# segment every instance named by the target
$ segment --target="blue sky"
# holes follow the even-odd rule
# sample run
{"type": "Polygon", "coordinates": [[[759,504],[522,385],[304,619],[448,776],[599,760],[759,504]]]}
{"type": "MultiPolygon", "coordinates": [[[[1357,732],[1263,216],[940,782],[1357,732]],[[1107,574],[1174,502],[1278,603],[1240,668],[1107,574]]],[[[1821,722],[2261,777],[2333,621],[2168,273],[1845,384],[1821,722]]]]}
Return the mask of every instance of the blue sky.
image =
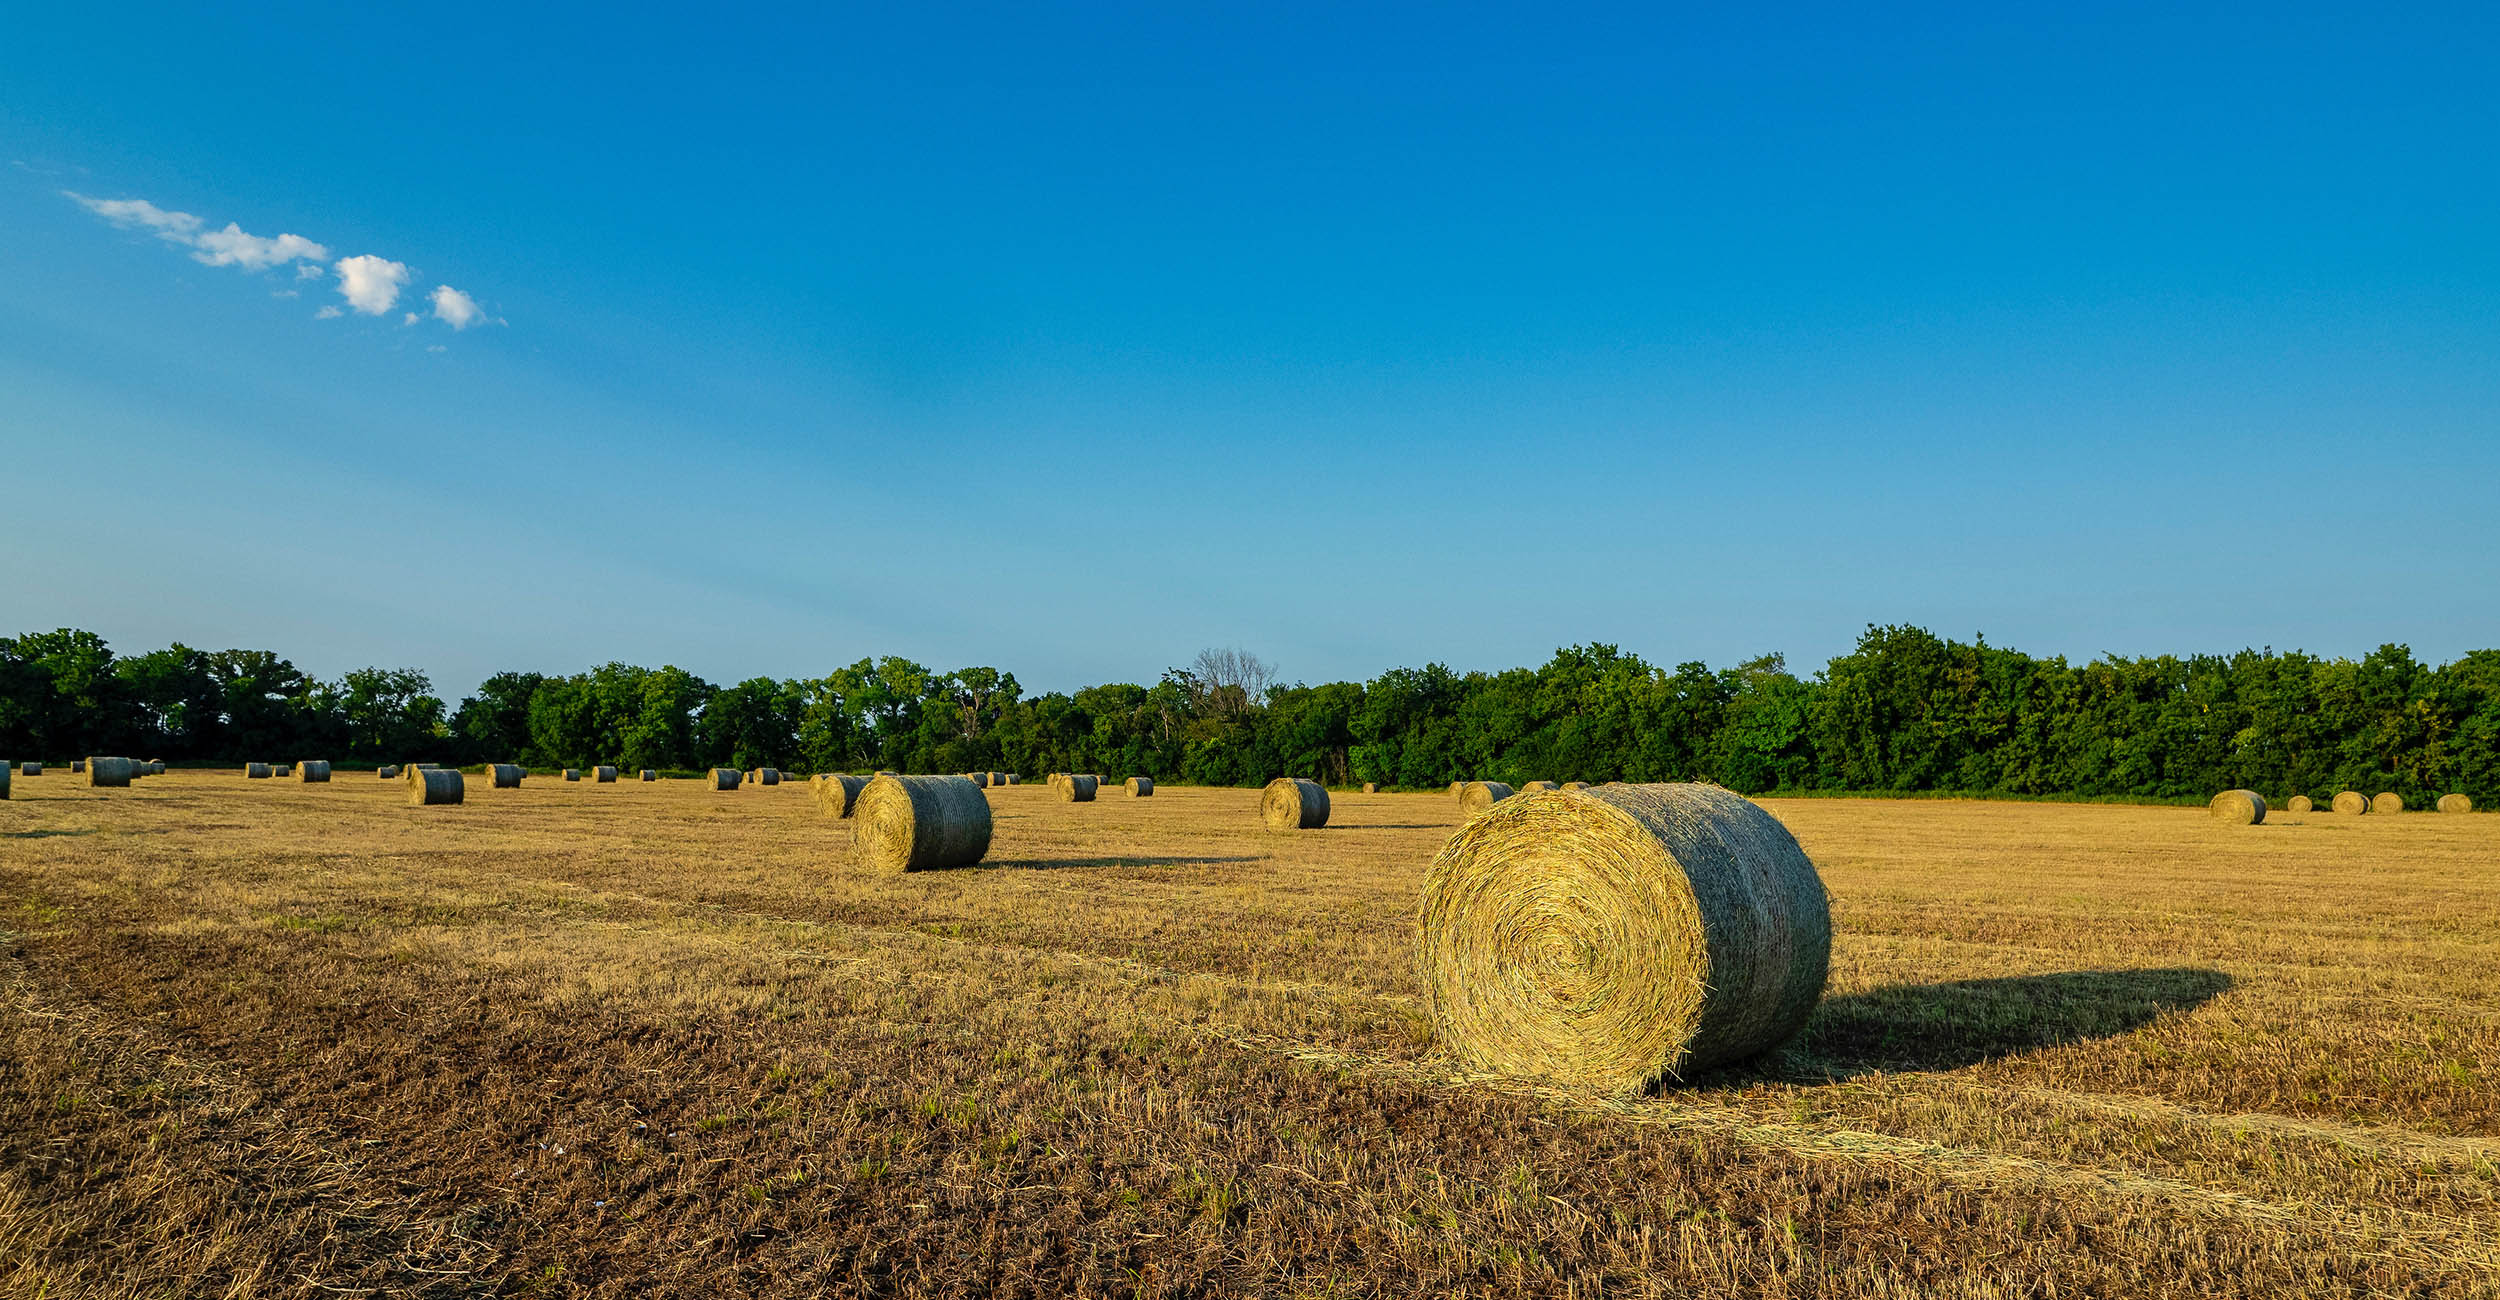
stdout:
{"type": "Polygon", "coordinates": [[[1538,662],[1558,644],[1610,640],[1664,663],[1782,651],[1809,670],[1881,621],[2071,656],[2272,646],[2351,655],[2396,640],[2437,661],[2500,642],[2491,566],[2500,549],[2500,19],[2488,5],[2365,15],[2286,4],[2259,9],[1801,6],[1787,9],[867,8],[693,16],[681,8],[140,6],[23,6],[0,31],[0,460],[15,558],[0,570],[0,631],[82,625],[134,651],[171,642],[275,648],[325,676],[368,663],[426,667],[454,695],[495,669],[673,662],[716,680],[816,674],[869,653],[1011,668],[1031,690],[1151,677],[1208,645],[1241,645],[1314,682],[1437,659],[1465,669],[1538,662]]]}

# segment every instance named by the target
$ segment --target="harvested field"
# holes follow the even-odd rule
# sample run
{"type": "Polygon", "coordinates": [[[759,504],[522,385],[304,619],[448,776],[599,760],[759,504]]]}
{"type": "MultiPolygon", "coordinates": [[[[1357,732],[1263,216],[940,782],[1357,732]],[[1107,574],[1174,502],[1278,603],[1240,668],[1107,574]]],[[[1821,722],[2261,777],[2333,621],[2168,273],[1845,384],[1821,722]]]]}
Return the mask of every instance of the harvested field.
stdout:
{"type": "Polygon", "coordinates": [[[2288,815],[2227,827],[2202,809],[1930,801],[1767,801],[1822,870],[1835,926],[1830,994],[1797,1043],[1771,1059],[1632,1102],[1459,1072],[1430,1043],[1413,964],[1422,871],[1465,815],[1447,795],[1334,793],[1327,827],[1286,837],[1262,829],[1258,791],[1160,787],[1154,797],[1069,805],[1044,786],[987,789],[996,835],[981,867],[899,876],[853,866],[850,829],[790,784],[719,800],[707,780],[637,783],[588,801],[556,782],[470,787],[465,805],[419,808],[383,781],[319,788],[179,770],[124,790],[29,780],[0,817],[0,1295],[654,1295],[2495,1295],[2500,1269],[2500,817],[2288,815]]]}

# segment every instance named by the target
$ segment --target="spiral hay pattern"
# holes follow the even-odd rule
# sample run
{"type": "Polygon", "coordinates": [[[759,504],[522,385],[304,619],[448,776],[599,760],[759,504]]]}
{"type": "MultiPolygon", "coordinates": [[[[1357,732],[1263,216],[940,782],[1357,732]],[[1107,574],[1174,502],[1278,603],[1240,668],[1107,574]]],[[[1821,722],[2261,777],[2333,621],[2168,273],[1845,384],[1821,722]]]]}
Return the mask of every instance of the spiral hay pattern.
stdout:
{"type": "Polygon", "coordinates": [[[812,778],[810,792],[821,810],[837,819],[848,818],[853,815],[857,798],[871,778],[850,775],[832,774],[812,778]]]}
{"type": "Polygon", "coordinates": [[[2294,795],[2288,800],[2286,805],[2287,811],[2294,813],[2308,813],[2314,809],[2314,801],[2307,795],[2294,795]]]}
{"type": "Polygon", "coordinates": [[[1155,792],[1155,785],[1152,778],[1143,776],[1134,776],[1123,782],[1123,787],[1131,797],[1151,797],[1155,792]]]}
{"type": "Polygon", "coordinates": [[[414,806],[460,804],[464,802],[465,782],[462,773],[453,769],[431,768],[407,769],[408,802],[414,806]]]}
{"type": "Polygon", "coordinates": [[[2435,805],[2438,812],[2445,813],[2471,813],[2474,808],[2474,803],[2470,796],[2462,793],[2451,793],[2440,797],[2435,805]]]}
{"type": "Polygon", "coordinates": [[[2362,815],[2370,811],[2370,801],[2358,792],[2347,790],[2338,793],[2334,798],[2332,804],[2333,811],[2340,815],[2362,815]]]}
{"type": "Polygon", "coordinates": [[[2234,789],[2219,793],[2209,801],[2209,811],[2219,820],[2230,825],[2255,825],[2264,821],[2268,809],[2264,799],[2254,792],[2243,789],[2234,789]]]}
{"type": "Polygon", "coordinates": [[[1420,917],[1419,961],[1430,1016],[1443,1043],[1476,1069],[1548,1078],[1620,1095],[1769,1050],[1799,1029],[1820,999],[1828,970],[1831,935],[1828,900],[1816,870],[1784,827],[1752,803],[1714,785],[1622,785],[1508,801],[1468,823],[1428,868],[1420,917]]]}
{"type": "Polygon", "coordinates": [[[2404,812],[2406,803],[2400,794],[2393,792],[2381,792],[2372,798],[2369,809],[2373,814],[2390,815],[2404,812]]]}
{"type": "Polygon", "coordinates": [[[1330,802],[1326,790],[1315,782],[1283,776],[1269,783],[1262,794],[1261,812],[1264,823],[1272,832],[1322,828],[1326,825],[1330,812],[1330,802]]]}
{"type": "Polygon", "coordinates": [[[978,787],[960,776],[878,776],[859,792],[853,812],[855,852],[862,864],[879,871],[906,872],[968,866],[978,863],[989,848],[993,828],[990,806],[978,787]]]}
{"type": "Polygon", "coordinates": [[[1516,792],[1505,783],[1490,781],[1467,782],[1459,792],[1459,800],[1462,810],[1471,817],[1487,812],[1496,804],[1514,796],[1516,792]]]}
{"type": "Polygon", "coordinates": [[[1063,774],[1054,787],[1062,800],[1068,802],[1090,802],[1096,799],[1099,786],[1099,778],[1091,774],[1063,774]]]}

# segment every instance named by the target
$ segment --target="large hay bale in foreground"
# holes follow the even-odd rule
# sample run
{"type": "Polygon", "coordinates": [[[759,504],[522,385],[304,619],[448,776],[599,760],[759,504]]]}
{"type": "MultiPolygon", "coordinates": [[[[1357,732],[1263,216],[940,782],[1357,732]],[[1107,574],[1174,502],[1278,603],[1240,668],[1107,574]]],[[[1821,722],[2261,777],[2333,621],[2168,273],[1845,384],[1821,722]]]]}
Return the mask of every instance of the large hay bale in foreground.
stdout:
{"type": "Polygon", "coordinates": [[[855,853],[862,864],[879,871],[905,872],[969,866],[981,861],[993,835],[990,803],[971,782],[960,777],[882,775],[868,782],[857,796],[853,811],[855,853]]]}
{"type": "Polygon", "coordinates": [[[2362,815],[2370,811],[2370,800],[2356,791],[2347,790],[2337,793],[2332,802],[2333,811],[2340,815],[2362,815]]]}
{"type": "Polygon", "coordinates": [[[2229,825],[2251,825],[2263,823],[2268,809],[2265,800],[2255,792],[2243,789],[2234,789],[2219,793],[2209,801],[2209,810],[2213,816],[2229,825]]]}
{"type": "Polygon", "coordinates": [[[298,763],[296,769],[298,778],[301,783],[328,783],[331,778],[331,765],[328,761],[316,760],[306,760],[298,763]]]}
{"type": "Polygon", "coordinates": [[[491,778],[491,786],[496,789],[517,788],[521,785],[525,775],[525,769],[516,764],[498,763],[488,765],[488,772],[491,778]]]}
{"type": "Polygon", "coordinates": [[[619,769],[613,765],[598,765],[590,770],[595,783],[616,783],[619,777],[619,769]]]}
{"type": "Polygon", "coordinates": [[[1800,1029],[1823,993],[1832,933],[1828,900],[1818,874],[1789,832],[1759,807],[1722,788],[1698,784],[1614,785],[1559,797],[1509,801],[1466,824],[1429,867],[1421,905],[1419,959],[1429,1014],[1443,1043],[1471,1065],[1490,1071],[1541,1077],[1626,1094],[1769,1050],[1800,1029]]]}
{"type": "Polygon", "coordinates": [[[136,769],[136,762],[126,757],[107,757],[89,755],[86,760],[89,787],[117,788],[129,786],[136,769]]]}
{"type": "Polygon", "coordinates": [[[2437,811],[2443,813],[2471,813],[2474,808],[2474,803],[2470,796],[2462,793],[2452,793],[2441,796],[2435,806],[2437,811]]]}
{"type": "Polygon", "coordinates": [[[1330,801],[1325,788],[1314,782],[1298,778],[1280,777],[1270,782],[1264,789],[1261,800],[1261,816],[1268,829],[1275,831],[1323,828],[1330,816],[1330,801]]]}
{"type": "Polygon", "coordinates": [[[2314,802],[2308,795],[2294,795],[2286,802],[2286,810],[2293,813],[2307,813],[2313,810],[2314,802]]]}
{"type": "Polygon", "coordinates": [[[1099,778],[1090,774],[1063,774],[1054,787],[1062,800],[1068,802],[1090,802],[1096,799],[1099,786],[1099,778]]]}
{"type": "Polygon", "coordinates": [[[738,789],[743,781],[743,775],[739,770],[722,767],[716,767],[710,772],[712,787],[715,791],[729,791],[738,789]]]}
{"type": "Polygon", "coordinates": [[[407,771],[408,803],[418,806],[462,804],[465,797],[465,783],[462,773],[457,770],[436,768],[412,768],[407,771]]]}
{"type": "Polygon", "coordinates": [[[1462,810],[1470,816],[1478,815],[1490,809],[1496,804],[1513,796],[1516,792],[1507,784],[1495,781],[1465,782],[1459,793],[1459,799],[1462,810]]]}
{"type": "Polygon", "coordinates": [[[247,763],[244,773],[247,779],[267,779],[273,776],[273,768],[267,763],[254,762],[247,763]]]}
{"type": "Polygon", "coordinates": [[[1517,788],[1516,793],[1523,793],[1553,791],[1561,788],[1560,783],[1549,780],[1533,780],[1525,783],[1517,788]]]}
{"type": "Polygon", "coordinates": [[[1126,791],[1131,797],[1151,797],[1155,792],[1155,785],[1152,778],[1143,776],[1133,776],[1122,783],[1126,791]]]}
{"type": "Polygon", "coordinates": [[[376,772],[377,778],[384,780],[400,779],[402,768],[398,765],[386,764],[377,767],[376,772]]]}
{"type": "Polygon", "coordinates": [[[828,774],[812,779],[810,792],[820,809],[838,819],[853,817],[858,795],[872,778],[840,774],[828,774]]]}

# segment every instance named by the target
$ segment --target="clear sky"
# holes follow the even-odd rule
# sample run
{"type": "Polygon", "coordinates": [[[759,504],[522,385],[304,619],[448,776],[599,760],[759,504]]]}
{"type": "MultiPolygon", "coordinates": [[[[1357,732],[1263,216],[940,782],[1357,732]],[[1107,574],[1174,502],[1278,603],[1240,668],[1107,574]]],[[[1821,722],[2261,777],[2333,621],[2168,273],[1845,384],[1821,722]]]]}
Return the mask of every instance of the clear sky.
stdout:
{"type": "Polygon", "coordinates": [[[2396,640],[2437,661],[2500,641],[2500,11],[2491,6],[1751,6],[1473,9],[1250,5],[791,8],[165,5],[18,5],[0,25],[0,633],[75,624],[137,651],[170,642],[277,649],[324,676],[365,664],[425,667],[454,698],[491,670],[673,662],[715,680],[816,674],[869,653],[1011,668],[1030,690],[1152,677],[1209,645],[1241,645],[1311,682],[1438,660],[1463,668],[1539,663],[1557,644],[1610,640],[1663,663],[1781,651],[1809,671],[1879,621],[2071,656],[2280,647],[2350,655],[2396,640]]]}

